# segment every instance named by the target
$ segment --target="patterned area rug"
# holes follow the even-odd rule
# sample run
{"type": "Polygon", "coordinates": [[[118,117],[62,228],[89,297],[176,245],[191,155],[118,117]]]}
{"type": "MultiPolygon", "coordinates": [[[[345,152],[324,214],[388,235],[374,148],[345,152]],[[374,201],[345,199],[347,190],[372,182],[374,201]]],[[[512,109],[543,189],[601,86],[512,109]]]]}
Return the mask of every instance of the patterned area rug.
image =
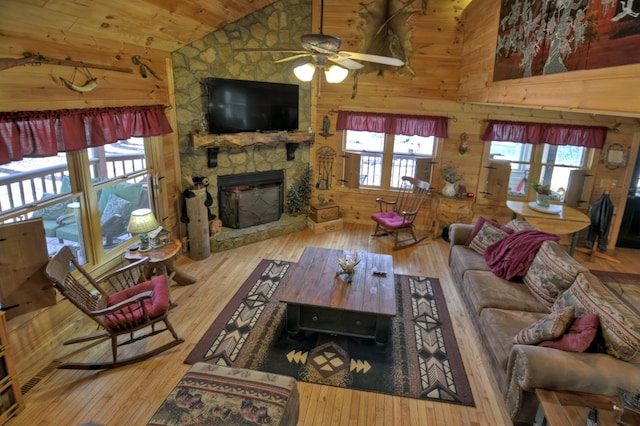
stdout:
{"type": "Polygon", "coordinates": [[[474,406],[473,398],[458,348],[444,297],[438,279],[400,275],[395,276],[398,305],[397,316],[393,319],[390,342],[385,346],[378,345],[371,339],[330,335],[305,331],[291,337],[285,330],[286,306],[278,300],[279,285],[294,263],[274,260],[263,260],[232,299],[189,355],[185,362],[191,364],[201,361],[219,365],[232,366],[287,375],[302,381],[406,397],[474,406]]]}

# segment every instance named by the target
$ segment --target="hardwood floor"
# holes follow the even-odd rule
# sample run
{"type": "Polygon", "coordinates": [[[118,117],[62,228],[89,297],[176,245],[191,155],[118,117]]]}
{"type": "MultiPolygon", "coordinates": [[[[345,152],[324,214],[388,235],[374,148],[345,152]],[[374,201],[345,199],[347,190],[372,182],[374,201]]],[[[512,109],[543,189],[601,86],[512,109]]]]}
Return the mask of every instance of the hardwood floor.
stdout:
{"type": "MultiPolygon", "coordinates": [[[[436,277],[440,279],[476,404],[475,408],[349,390],[298,382],[301,397],[299,425],[501,425],[510,423],[498,390],[481,347],[453,284],[447,265],[448,242],[427,240],[415,247],[395,252],[391,250],[390,238],[370,236],[372,226],[346,224],[342,232],[314,235],[308,230],[215,254],[204,260],[194,261],[182,256],[176,263],[182,270],[199,278],[194,285],[172,288],[172,299],[178,306],[172,310],[170,318],[177,331],[186,342],[156,357],[134,365],[107,371],[86,371],[54,370],[47,374],[24,395],[25,409],[15,418],[10,421],[9,425],[77,425],[90,422],[107,425],[144,425],[189,366],[182,362],[240,285],[262,258],[297,261],[305,246],[348,249],[393,254],[395,273],[436,277]]],[[[619,249],[614,252],[619,264],[577,253],[576,257],[591,269],[640,273],[636,250],[619,249]]],[[[56,345],[44,349],[55,352],[58,359],[88,360],[110,355],[109,342],[103,342],[96,346],[63,346],[61,337],[56,345]]],[[[79,334],[93,327],[80,315],[73,315],[61,329],[72,328],[79,334]]],[[[140,341],[137,348],[148,343],[140,341]]]]}

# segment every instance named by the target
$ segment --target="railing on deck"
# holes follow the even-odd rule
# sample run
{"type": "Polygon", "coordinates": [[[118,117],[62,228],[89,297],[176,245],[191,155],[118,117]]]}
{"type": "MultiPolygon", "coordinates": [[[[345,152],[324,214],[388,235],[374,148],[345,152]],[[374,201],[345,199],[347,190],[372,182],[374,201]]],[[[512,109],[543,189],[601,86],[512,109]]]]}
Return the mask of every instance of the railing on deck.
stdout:
{"type": "MultiPolygon", "coordinates": [[[[56,166],[44,167],[33,171],[12,173],[6,176],[0,176],[0,212],[4,212],[30,205],[41,199],[44,193],[59,194],[62,184],[62,180],[68,169],[66,163],[56,166]]],[[[106,157],[106,163],[96,159],[91,159],[92,176],[105,176],[109,179],[119,176],[123,176],[145,168],[145,158],[143,154],[111,155],[106,157]]]]}

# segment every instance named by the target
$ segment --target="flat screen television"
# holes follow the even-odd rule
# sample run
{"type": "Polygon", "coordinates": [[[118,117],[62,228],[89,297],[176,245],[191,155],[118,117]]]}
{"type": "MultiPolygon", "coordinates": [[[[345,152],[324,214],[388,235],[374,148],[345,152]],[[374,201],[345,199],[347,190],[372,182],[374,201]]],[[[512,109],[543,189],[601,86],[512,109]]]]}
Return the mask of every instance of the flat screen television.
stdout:
{"type": "Polygon", "coordinates": [[[206,83],[208,110],[209,133],[219,134],[224,133],[253,132],[295,131],[299,129],[299,102],[298,98],[299,86],[295,84],[265,82],[217,78],[206,78],[206,83]]]}

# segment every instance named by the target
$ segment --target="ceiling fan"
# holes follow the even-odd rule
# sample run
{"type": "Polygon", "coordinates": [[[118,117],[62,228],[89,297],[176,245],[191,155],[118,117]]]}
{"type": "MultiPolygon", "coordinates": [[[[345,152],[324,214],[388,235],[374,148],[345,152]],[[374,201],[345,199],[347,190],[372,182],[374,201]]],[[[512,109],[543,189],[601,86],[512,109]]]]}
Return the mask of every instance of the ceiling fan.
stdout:
{"type": "Polygon", "coordinates": [[[365,61],[394,66],[403,66],[404,62],[398,58],[363,53],[344,51],[340,50],[341,38],[323,33],[324,0],[321,3],[320,33],[314,34],[306,34],[301,36],[301,43],[303,50],[258,48],[249,48],[233,49],[237,52],[258,52],[291,53],[295,55],[274,61],[274,63],[282,63],[308,57],[312,60],[294,69],[294,74],[302,81],[311,81],[317,67],[323,69],[328,83],[341,83],[347,76],[349,70],[357,70],[365,66],[356,61],[365,61]],[[334,65],[329,65],[330,61],[334,65]]]}

